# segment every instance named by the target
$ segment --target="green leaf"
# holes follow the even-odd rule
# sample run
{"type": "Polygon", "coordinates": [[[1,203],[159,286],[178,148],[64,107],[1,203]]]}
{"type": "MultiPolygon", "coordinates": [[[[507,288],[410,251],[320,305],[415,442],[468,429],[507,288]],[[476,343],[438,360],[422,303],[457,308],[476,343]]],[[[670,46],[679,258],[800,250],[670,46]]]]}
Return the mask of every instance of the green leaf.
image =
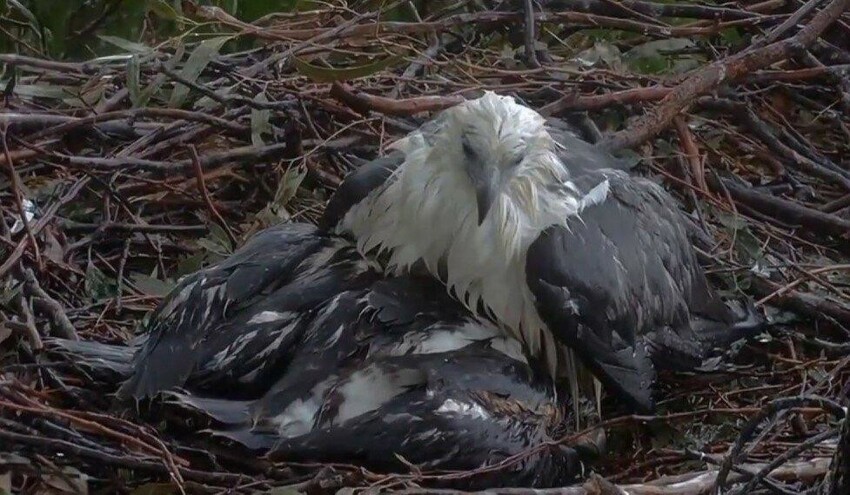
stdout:
{"type": "Polygon", "coordinates": [[[762,247],[762,243],[752,232],[749,228],[744,228],[736,231],[736,237],[735,250],[742,259],[748,260],[748,263],[752,263],[762,259],[764,255],[762,247]]]}
{"type": "Polygon", "coordinates": [[[173,483],[146,483],[135,488],[130,494],[133,495],[172,495],[180,492],[173,483]]]}
{"type": "Polygon", "coordinates": [[[621,159],[623,166],[627,169],[631,169],[635,167],[643,160],[643,156],[636,152],[630,149],[625,149],[616,153],[617,158],[621,159]]]}
{"type": "MultiPolygon", "coordinates": [[[[208,254],[212,254],[221,257],[227,257],[230,253],[227,248],[223,246],[217,242],[209,238],[202,238],[197,240],[198,246],[205,250],[208,254]]],[[[204,261],[206,261],[208,257],[204,256],[204,261]]]]}
{"type": "MultiPolygon", "coordinates": [[[[224,43],[233,38],[233,36],[222,36],[208,39],[200,43],[190,55],[183,68],[179,73],[182,77],[190,82],[194,83],[209,63],[219,52],[224,43]]],[[[177,84],[172,93],[168,105],[170,107],[176,108],[182,105],[189,93],[189,88],[182,84],[177,84]]]]}
{"type": "Polygon", "coordinates": [[[19,97],[27,97],[31,98],[35,97],[61,99],[68,97],[70,93],[69,89],[67,87],[44,84],[31,85],[23,84],[18,84],[14,86],[14,94],[19,97]]]}
{"type": "MultiPolygon", "coordinates": [[[[256,146],[261,146],[265,144],[261,136],[271,132],[270,118],[271,112],[267,109],[260,110],[252,109],[251,112],[251,134],[252,144],[256,146]]],[[[265,103],[268,101],[264,92],[259,92],[253,101],[265,103]]]]}
{"type": "Polygon", "coordinates": [[[741,44],[744,40],[744,39],[739,29],[735,27],[720,30],[719,34],[721,39],[727,46],[731,47],[735,47],[741,44]]]}
{"type": "Polygon", "coordinates": [[[368,64],[354,67],[338,68],[319,67],[314,65],[309,64],[297,58],[294,58],[295,67],[298,72],[310,78],[315,81],[324,83],[347,80],[368,76],[389,67],[403,59],[402,55],[395,55],[368,64]]]}
{"type": "Polygon", "coordinates": [[[285,172],[276,192],[275,205],[279,208],[284,208],[295,195],[303,180],[306,177],[307,171],[305,167],[290,167],[285,172]]]}
{"type": "Polygon", "coordinates": [[[138,43],[115,36],[107,35],[98,35],[98,38],[105,42],[132,53],[144,54],[152,52],[152,48],[140,43],[138,43]]]}
{"type": "Polygon", "coordinates": [[[180,18],[176,10],[168,3],[164,0],[151,0],[148,5],[148,10],[160,17],[167,20],[176,21],[180,18]]]}
{"type": "MultiPolygon", "coordinates": [[[[163,73],[158,73],[150,84],[145,89],[140,92],[138,99],[134,104],[137,107],[145,107],[152,97],[156,94],[167,79],[167,76],[163,73]]],[[[179,44],[176,49],[174,55],[163,65],[170,70],[173,70],[182,59],[185,52],[185,47],[183,44],[179,44]]]]}
{"type": "Polygon", "coordinates": [[[209,227],[210,227],[210,237],[216,241],[219,245],[226,249],[227,253],[231,253],[234,247],[231,242],[229,237],[227,233],[218,223],[212,222],[209,227]]]}
{"type": "Polygon", "coordinates": [[[177,276],[180,277],[196,272],[202,268],[204,260],[207,255],[208,254],[202,251],[197,253],[190,255],[180,259],[177,265],[177,276]]]}
{"type": "Polygon", "coordinates": [[[621,64],[622,55],[619,49],[615,44],[604,41],[596,41],[593,46],[582,51],[575,55],[571,60],[584,67],[591,67],[598,66],[600,62],[613,69],[617,69],[621,64]]]}
{"type": "Polygon", "coordinates": [[[676,58],[675,52],[695,46],[694,42],[686,38],[670,38],[672,39],[655,40],[635,46],[623,55],[623,61],[633,70],[640,73],[649,74],[655,74],[667,71],[674,66],[674,62],[676,58]]]}
{"type": "Polygon", "coordinates": [[[743,217],[723,211],[718,209],[714,211],[714,215],[720,224],[729,229],[736,230],[740,230],[746,228],[747,224],[743,217]]]}
{"type": "Polygon", "coordinates": [[[277,487],[265,492],[265,495],[301,495],[307,492],[299,490],[293,487],[285,486],[281,487],[277,487]]]}
{"type": "Polygon", "coordinates": [[[148,295],[161,297],[166,295],[174,288],[175,284],[173,281],[163,281],[151,276],[146,275],[142,273],[137,273],[130,277],[134,285],[148,295]]]}
{"type": "Polygon", "coordinates": [[[99,269],[93,263],[89,262],[86,269],[84,285],[85,291],[90,298],[95,301],[115,296],[117,287],[116,281],[110,278],[99,269]]]}
{"type": "Polygon", "coordinates": [[[18,10],[29,22],[36,26],[39,24],[37,17],[27,8],[23,4],[17,0],[7,0],[7,3],[18,10]]]}
{"type": "Polygon", "coordinates": [[[139,103],[141,94],[140,85],[140,67],[138,55],[134,55],[127,61],[127,86],[131,103],[133,108],[140,107],[139,103]]]}

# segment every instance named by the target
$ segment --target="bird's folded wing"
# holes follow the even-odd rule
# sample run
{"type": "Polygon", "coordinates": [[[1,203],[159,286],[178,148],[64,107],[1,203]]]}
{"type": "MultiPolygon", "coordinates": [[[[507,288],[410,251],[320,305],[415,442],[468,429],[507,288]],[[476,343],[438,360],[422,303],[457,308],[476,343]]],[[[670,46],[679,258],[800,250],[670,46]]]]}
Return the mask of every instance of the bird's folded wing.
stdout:
{"type": "MultiPolygon", "coordinates": [[[[166,297],[154,313],[147,330],[149,336],[135,356],[134,372],[118,393],[119,398],[145,398],[172,387],[181,386],[198,365],[204,354],[202,344],[213,332],[221,329],[224,321],[260,300],[272,290],[291,281],[298,266],[329,243],[327,238],[316,233],[315,227],[303,224],[284,224],[263,231],[255,236],[226,260],[184,278],[166,297]]],[[[259,315],[268,320],[272,315],[259,315]]]]}
{"type": "Polygon", "coordinates": [[[653,333],[664,328],[671,329],[686,340],[690,331],[688,323],[690,307],[704,304],[698,298],[710,299],[705,279],[687,239],[682,218],[673,200],[658,186],[646,180],[631,178],[622,172],[604,171],[578,181],[588,191],[583,210],[564,225],[549,227],[529,248],[526,269],[527,280],[539,313],[555,337],[573,349],[605,386],[642,410],[652,409],[651,388],[655,375],[651,358],[653,333]]]}

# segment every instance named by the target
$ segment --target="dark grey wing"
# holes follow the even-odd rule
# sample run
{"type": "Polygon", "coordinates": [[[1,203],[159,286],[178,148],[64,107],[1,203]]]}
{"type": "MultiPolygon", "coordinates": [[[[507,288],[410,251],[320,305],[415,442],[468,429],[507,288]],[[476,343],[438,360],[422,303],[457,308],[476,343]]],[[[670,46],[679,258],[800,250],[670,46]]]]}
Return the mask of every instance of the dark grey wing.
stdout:
{"type": "Polygon", "coordinates": [[[333,229],[340,223],[351,208],[363,200],[373,191],[381,187],[392,174],[404,161],[404,154],[400,152],[394,152],[385,157],[381,157],[366,163],[349,173],[331,197],[319,222],[320,228],[329,231],[333,229]]]}
{"type": "Polygon", "coordinates": [[[346,280],[350,271],[363,268],[352,247],[340,254],[347,244],[340,244],[341,240],[320,234],[315,227],[304,224],[283,224],[258,233],[228,259],[185,278],[164,300],[153,315],[147,329],[149,337],[134,358],[134,374],[122,385],[118,393],[119,398],[145,398],[167,389],[185,385],[192,375],[203,383],[210,383],[211,378],[205,372],[217,369],[216,377],[224,377],[226,364],[252,366],[256,360],[235,359],[234,351],[260,356],[258,346],[263,347],[283,338],[279,344],[280,352],[286,349],[286,343],[298,335],[291,329],[299,317],[297,313],[334,295],[340,290],[340,280],[346,280]],[[339,273],[324,265],[335,256],[349,257],[349,270],[339,273]]]}
{"type": "MultiPolygon", "coordinates": [[[[362,165],[348,174],[331,197],[319,222],[319,227],[330,232],[342,221],[349,210],[364,199],[372,192],[380,188],[404,161],[404,153],[400,151],[394,151],[386,156],[377,158],[362,165]]],[[[423,124],[408,136],[419,135],[423,138],[425,145],[430,145],[436,132],[442,127],[445,117],[442,113],[435,118],[423,124]]]]}
{"type": "Polygon", "coordinates": [[[566,120],[554,117],[546,117],[546,125],[551,135],[555,137],[556,141],[560,141],[560,135],[565,134],[582,139],[590,143],[595,143],[602,139],[602,134],[591,119],[584,113],[574,115],[569,115],[566,120]]]}
{"type": "MultiPolygon", "coordinates": [[[[411,277],[381,279],[362,289],[344,291],[317,307],[305,327],[294,358],[275,373],[278,381],[259,401],[243,401],[170,392],[169,405],[214,421],[213,434],[259,452],[271,449],[276,457],[292,461],[361,463],[372,469],[403,469],[396,454],[427,469],[471,469],[494,463],[551,441],[550,431],[560,431],[569,421],[564,400],[557,399],[551,380],[535,372],[519,351],[518,358],[492,342],[503,335],[497,326],[478,320],[445,292],[436,281],[411,277]]],[[[539,486],[561,485],[571,481],[580,471],[578,454],[572,448],[535,450],[515,471],[494,473],[488,483],[511,483],[539,486]]]]}
{"type": "MultiPolygon", "coordinates": [[[[345,376],[322,398],[324,403],[313,430],[303,435],[281,439],[271,450],[269,458],[293,461],[352,462],[380,470],[396,470],[405,468],[397,456],[424,469],[471,470],[496,463],[550,441],[547,431],[550,424],[558,422],[556,400],[551,388],[544,387],[545,381],[537,382],[528,367],[485,348],[473,345],[452,352],[377,359],[345,376]]],[[[517,469],[499,472],[485,482],[494,485],[547,487],[558,486],[574,481],[581,469],[578,454],[570,448],[535,451],[517,469]]]]}
{"type": "MultiPolygon", "coordinates": [[[[685,232],[684,221],[674,200],[656,184],[621,173],[608,171],[595,175],[597,184],[608,180],[608,191],[604,200],[590,204],[576,217],[569,219],[566,225],[549,227],[530,247],[526,266],[528,283],[535,298],[538,311],[554,336],[576,351],[579,357],[608,389],[619,393],[641,411],[653,408],[651,388],[655,378],[654,357],[666,354],[666,358],[683,361],[683,366],[699,364],[700,346],[690,326],[692,312],[719,321],[729,322],[728,310],[709,288],[685,232]]],[[[591,184],[592,173],[583,178],[584,184],[591,184]]]]}
{"type": "Polygon", "coordinates": [[[634,164],[628,160],[616,157],[608,153],[603,153],[594,145],[579,138],[577,132],[566,123],[554,124],[551,120],[547,122],[547,129],[559,147],[557,155],[573,175],[580,175],[586,173],[592,173],[600,170],[607,169],[626,171],[632,168],[634,164]]]}
{"type": "MultiPolygon", "coordinates": [[[[282,371],[290,366],[297,370],[303,369],[294,364],[304,348],[305,333],[309,335],[311,322],[321,314],[321,309],[333,303],[339,294],[348,294],[369,285],[378,274],[371,265],[365,262],[351,245],[340,248],[338,240],[332,246],[322,249],[313,257],[308,258],[296,268],[298,275],[292,280],[242,309],[210,330],[200,346],[196,370],[187,379],[186,386],[193,390],[241,398],[256,398],[268,391],[269,387],[278,380],[282,371]]],[[[340,326],[350,320],[341,320],[333,329],[338,337],[340,326]]]]}

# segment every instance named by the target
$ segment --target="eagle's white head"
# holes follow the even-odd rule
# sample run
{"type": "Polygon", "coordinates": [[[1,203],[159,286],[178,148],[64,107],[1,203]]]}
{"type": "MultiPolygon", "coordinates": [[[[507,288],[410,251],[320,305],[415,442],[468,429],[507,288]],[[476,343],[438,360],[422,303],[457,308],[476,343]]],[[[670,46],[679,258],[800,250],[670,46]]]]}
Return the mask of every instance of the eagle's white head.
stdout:
{"type": "Polygon", "coordinates": [[[554,224],[561,224],[578,211],[580,200],[567,169],[558,157],[558,144],[547,131],[545,119],[535,111],[518,103],[513,98],[489,93],[446,110],[434,120],[395,144],[405,155],[405,161],[384,185],[348,212],[341,225],[342,229],[354,234],[362,251],[388,253],[390,269],[402,273],[421,260],[431,273],[445,281],[450,290],[475,312],[481,304],[535,351],[540,351],[542,324],[537,315],[525,279],[525,257],[528,247],[544,229],[554,224]]]}
{"type": "Polygon", "coordinates": [[[466,194],[474,194],[478,225],[482,224],[494,203],[504,194],[526,203],[534,198],[523,197],[541,187],[559,187],[566,183],[567,171],[555,154],[557,145],[547,130],[545,119],[534,110],[518,103],[513,98],[488,91],[482,97],[464,102],[445,111],[425,131],[417,131],[392,145],[410,155],[426,155],[417,165],[456,179],[458,188],[466,188],[466,194]]]}

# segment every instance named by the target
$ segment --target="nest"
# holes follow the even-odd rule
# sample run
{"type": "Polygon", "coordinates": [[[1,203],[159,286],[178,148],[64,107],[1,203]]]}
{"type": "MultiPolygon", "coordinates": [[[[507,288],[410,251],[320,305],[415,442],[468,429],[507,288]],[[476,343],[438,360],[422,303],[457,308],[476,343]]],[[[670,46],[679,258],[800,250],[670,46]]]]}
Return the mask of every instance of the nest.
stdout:
{"type": "Polygon", "coordinates": [[[444,492],[431,486],[477,473],[375,473],[349,465],[270,464],[262,459],[234,459],[191,434],[132,420],[114,411],[95,380],[43,352],[45,339],[55,337],[126,343],[177,278],[225,257],[257,230],[281,221],[314,221],[343,175],[439,110],[486,89],[512,94],[549,117],[568,119],[601,145],[639,163],[637,170],[666,185],[705,236],[694,240],[713,281],[724,292],[751,297],[776,324],[769,333],[731,348],[716,371],[664,377],[657,416],[605,415],[610,447],[587,482],[556,493],[704,494],[718,487],[728,493],[848,493],[850,434],[840,439],[850,354],[850,67],[848,0],[805,3],[798,11],[782,2],[740,2],[732,8],[692,4],[563,0],[492,5],[464,2],[416,11],[412,1],[356,10],[333,3],[308,12],[267,16],[249,25],[219,9],[184,1],[179,19],[192,29],[173,39],[113,40],[128,54],[80,62],[59,62],[29,55],[0,55],[6,66],[4,106],[0,121],[0,440],[0,487],[22,492],[243,493],[286,487],[281,493],[392,489],[413,493],[444,492]],[[398,22],[399,10],[417,17],[398,22]]]}

